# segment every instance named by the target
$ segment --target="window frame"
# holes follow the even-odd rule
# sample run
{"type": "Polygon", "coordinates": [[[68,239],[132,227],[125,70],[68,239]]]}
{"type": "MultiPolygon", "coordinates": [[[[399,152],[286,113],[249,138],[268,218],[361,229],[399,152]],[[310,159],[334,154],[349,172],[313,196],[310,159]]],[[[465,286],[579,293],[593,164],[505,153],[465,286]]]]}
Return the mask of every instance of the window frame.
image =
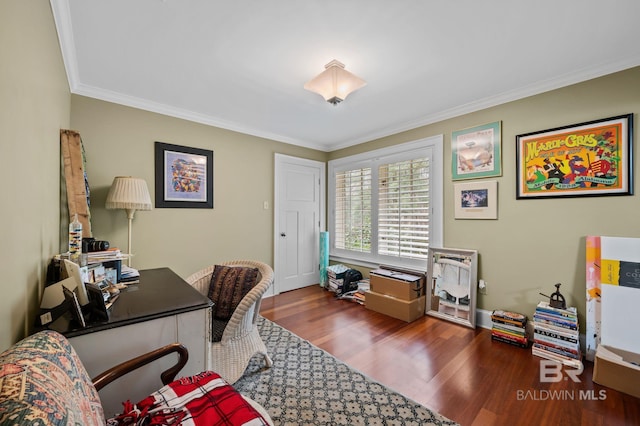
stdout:
{"type": "Polygon", "coordinates": [[[443,247],[443,229],[444,225],[443,216],[443,135],[437,135],[426,138],[337,159],[328,162],[328,224],[330,251],[330,258],[335,261],[360,265],[370,267],[376,267],[381,264],[385,265],[422,270],[427,270],[427,259],[406,259],[378,254],[378,227],[372,225],[378,223],[378,166],[382,164],[391,163],[429,156],[430,168],[430,204],[431,208],[429,222],[430,226],[429,243],[430,247],[443,247]],[[351,250],[339,249],[335,248],[335,236],[336,172],[360,168],[371,167],[372,178],[371,213],[372,226],[371,245],[371,253],[356,252],[351,250]]]}

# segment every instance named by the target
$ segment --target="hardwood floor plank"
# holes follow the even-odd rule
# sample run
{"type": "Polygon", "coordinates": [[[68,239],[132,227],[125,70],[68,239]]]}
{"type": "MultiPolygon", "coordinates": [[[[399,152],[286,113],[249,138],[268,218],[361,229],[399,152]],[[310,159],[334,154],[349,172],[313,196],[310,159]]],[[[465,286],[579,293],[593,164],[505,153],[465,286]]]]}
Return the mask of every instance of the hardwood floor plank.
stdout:
{"type": "Polygon", "coordinates": [[[427,316],[408,323],[371,311],[353,302],[336,299],[334,295],[318,286],[311,286],[264,299],[261,308],[262,315],[326,351],[368,376],[437,412],[463,425],[640,425],[640,399],[592,383],[593,364],[586,361],[580,384],[566,379],[556,383],[540,383],[540,358],[532,355],[531,350],[492,341],[489,329],[472,330],[437,318],[427,316]],[[599,396],[602,390],[606,399],[586,399],[599,396]]]}

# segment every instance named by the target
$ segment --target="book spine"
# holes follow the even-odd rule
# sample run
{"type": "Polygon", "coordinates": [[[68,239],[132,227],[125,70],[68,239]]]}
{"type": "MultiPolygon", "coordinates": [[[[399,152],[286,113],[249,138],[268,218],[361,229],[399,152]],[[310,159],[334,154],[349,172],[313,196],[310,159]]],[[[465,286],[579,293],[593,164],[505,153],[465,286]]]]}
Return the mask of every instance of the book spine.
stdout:
{"type": "Polygon", "coordinates": [[[573,325],[571,324],[567,324],[555,321],[552,321],[541,318],[536,318],[534,315],[534,322],[539,322],[543,324],[545,324],[567,330],[576,330],[578,329],[577,324],[573,325]]]}
{"type": "Polygon", "coordinates": [[[578,343],[579,339],[575,335],[571,335],[563,332],[546,328],[546,327],[535,324],[534,327],[534,333],[540,335],[564,341],[571,343],[578,343]]]}
{"type": "Polygon", "coordinates": [[[516,341],[501,337],[501,336],[492,335],[492,340],[517,346],[523,348],[527,348],[528,344],[529,343],[525,343],[516,341]]]}
{"type": "Polygon", "coordinates": [[[548,351],[561,356],[569,358],[578,359],[581,357],[578,353],[574,353],[566,350],[561,349],[548,345],[538,342],[534,342],[533,346],[538,349],[548,351]]]}
{"type": "Polygon", "coordinates": [[[526,323],[526,321],[524,322],[520,322],[499,317],[493,315],[491,316],[492,320],[492,321],[500,323],[513,325],[519,327],[524,327],[526,323]]]}
{"type": "Polygon", "coordinates": [[[525,323],[527,319],[524,315],[516,313],[501,311],[496,310],[492,312],[492,317],[493,317],[504,320],[517,322],[518,323],[525,323]]]}
{"type": "Polygon", "coordinates": [[[511,330],[502,328],[498,326],[494,325],[492,329],[492,331],[494,331],[506,334],[512,335],[517,337],[524,338],[526,334],[524,330],[516,331],[511,330]]]}
{"type": "Polygon", "coordinates": [[[550,309],[538,307],[537,309],[536,307],[536,312],[538,312],[556,316],[564,318],[572,319],[573,320],[577,320],[577,315],[572,313],[555,311],[550,309]]]}
{"type": "Polygon", "coordinates": [[[573,343],[553,338],[543,335],[537,334],[539,333],[534,333],[534,340],[546,344],[554,345],[555,346],[569,349],[574,350],[579,350],[579,343],[573,343]]]}
{"type": "Polygon", "coordinates": [[[497,328],[510,330],[517,333],[525,333],[526,329],[525,327],[513,326],[515,325],[501,323],[493,321],[493,327],[497,327],[497,328]]]}
{"type": "Polygon", "coordinates": [[[535,318],[544,319],[550,321],[552,321],[569,325],[577,325],[577,320],[571,320],[565,317],[560,317],[538,312],[537,311],[534,315],[534,321],[536,319],[535,318]]]}
{"type": "Polygon", "coordinates": [[[562,333],[571,337],[578,338],[579,333],[577,329],[571,329],[557,326],[539,321],[533,321],[534,330],[537,326],[539,328],[541,327],[550,331],[555,332],[562,333]]]}
{"type": "Polygon", "coordinates": [[[528,344],[528,340],[526,338],[512,335],[499,332],[496,331],[492,331],[492,336],[498,337],[509,340],[524,344],[528,344]]]}
{"type": "Polygon", "coordinates": [[[534,341],[543,345],[553,347],[558,349],[567,351],[572,353],[577,356],[579,352],[579,344],[568,344],[568,342],[558,341],[544,336],[534,335],[534,341]]]}
{"type": "Polygon", "coordinates": [[[533,346],[532,350],[532,354],[539,357],[559,362],[567,366],[579,369],[582,368],[582,362],[573,358],[564,357],[545,350],[541,350],[533,346]]]}
{"type": "Polygon", "coordinates": [[[577,310],[573,307],[565,309],[552,307],[549,303],[545,302],[541,302],[537,305],[536,310],[540,309],[554,313],[562,314],[575,317],[577,316],[577,310]]]}

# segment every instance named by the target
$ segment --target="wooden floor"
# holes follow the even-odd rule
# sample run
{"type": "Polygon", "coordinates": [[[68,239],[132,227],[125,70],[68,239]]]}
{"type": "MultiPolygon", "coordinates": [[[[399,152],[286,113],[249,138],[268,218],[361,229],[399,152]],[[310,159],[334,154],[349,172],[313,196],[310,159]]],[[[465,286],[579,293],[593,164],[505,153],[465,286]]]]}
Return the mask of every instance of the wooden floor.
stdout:
{"type": "Polygon", "coordinates": [[[491,341],[489,329],[472,330],[440,319],[426,316],[409,324],[369,310],[353,302],[336,299],[333,294],[316,285],[263,299],[261,311],[262,315],[330,353],[359,371],[437,412],[463,425],[640,425],[640,399],[595,384],[591,381],[593,365],[588,362],[578,384],[569,379],[558,383],[540,383],[539,358],[532,355],[530,350],[491,341]]]}

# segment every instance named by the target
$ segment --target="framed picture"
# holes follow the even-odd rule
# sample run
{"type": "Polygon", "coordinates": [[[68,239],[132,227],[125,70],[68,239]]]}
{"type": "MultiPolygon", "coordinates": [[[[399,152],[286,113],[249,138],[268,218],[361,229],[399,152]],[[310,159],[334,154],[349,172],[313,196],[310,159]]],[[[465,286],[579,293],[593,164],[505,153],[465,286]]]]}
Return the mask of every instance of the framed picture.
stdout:
{"type": "Polygon", "coordinates": [[[516,199],[574,196],[633,195],[632,141],[633,113],[619,116],[530,133],[523,134],[516,136],[516,162],[517,172],[516,199]]]}
{"type": "Polygon", "coordinates": [[[155,141],[155,208],[213,208],[213,151],[169,144],[155,141]]]}
{"type": "Polygon", "coordinates": [[[497,181],[493,180],[473,182],[459,183],[454,185],[455,219],[497,219],[497,181]]]}
{"type": "Polygon", "coordinates": [[[430,247],[428,251],[427,314],[429,315],[457,323],[472,328],[476,328],[477,261],[478,255],[476,250],[437,248],[430,247]]]}
{"type": "Polygon", "coordinates": [[[452,179],[457,180],[501,176],[501,122],[500,121],[452,132],[452,179]]]}

